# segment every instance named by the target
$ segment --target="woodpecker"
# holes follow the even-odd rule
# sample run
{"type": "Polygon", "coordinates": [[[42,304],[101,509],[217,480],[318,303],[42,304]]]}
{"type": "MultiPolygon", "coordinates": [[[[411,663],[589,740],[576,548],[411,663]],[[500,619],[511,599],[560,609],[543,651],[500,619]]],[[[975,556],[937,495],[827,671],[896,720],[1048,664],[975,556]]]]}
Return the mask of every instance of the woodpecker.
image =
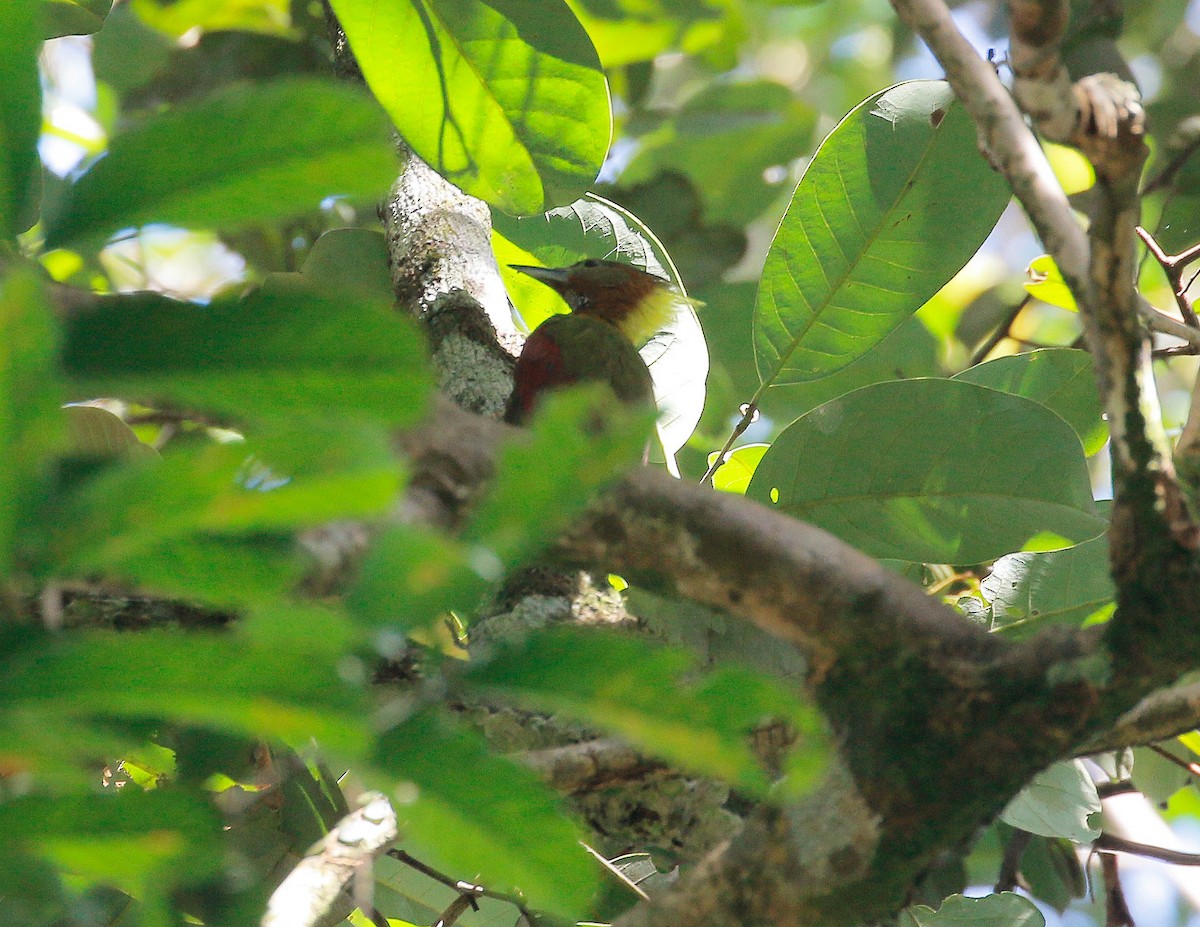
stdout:
{"type": "Polygon", "coordinates": [[[637,349],[669,321],[678,303],[690,301],[670,288],[668,281],[629,265],[609,260],[587,259],[565,268],[510,265],[557,291],[572,312],[549,317],[528,338],[514,370],[514,386],[503,420],[520,426],[529,420],[543,392],[583,382],[604,382],[610,385],[619,400],[635,406],[654,403],[653,385],[649,371],[637,349]]]}

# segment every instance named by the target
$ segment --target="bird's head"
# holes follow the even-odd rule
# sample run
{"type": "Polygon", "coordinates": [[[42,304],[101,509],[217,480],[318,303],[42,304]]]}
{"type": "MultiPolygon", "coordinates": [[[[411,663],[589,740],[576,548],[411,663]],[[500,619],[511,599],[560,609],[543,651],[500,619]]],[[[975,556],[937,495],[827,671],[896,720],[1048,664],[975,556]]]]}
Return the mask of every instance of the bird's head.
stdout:
{"type": "Polygon", "coordinates": [[[557,291],[573,312],[604,320],[616,327],[638,347],[668,323],[678,304],[693,302],[672,289],[666,280],[627,264],[607,260],[587,259],[564,268],[551,268],[522,265],[510,265],[515,269],[536,279],[557,291]]]}

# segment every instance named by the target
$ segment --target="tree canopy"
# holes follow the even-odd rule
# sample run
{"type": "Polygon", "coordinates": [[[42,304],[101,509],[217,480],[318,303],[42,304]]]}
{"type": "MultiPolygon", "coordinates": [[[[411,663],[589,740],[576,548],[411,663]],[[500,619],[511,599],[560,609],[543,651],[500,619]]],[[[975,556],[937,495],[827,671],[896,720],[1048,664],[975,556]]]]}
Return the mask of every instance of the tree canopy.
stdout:
{"type": "Polygon", "coordinates": [[[1100,852],[1107,924],[1128,924],[1116,853],[1198,862],[1117,827],[1101,801],[1141,793],[1176,814],[1195,812],[1200,692],[1200,413],[1192,399],[1200,325],[1193,307],[1200,260],[1200,33],[1193,3],[891,0],[16,0],[0,8],[0,923],[31,925],[621,924],[831,927],[897,920],[907,927],[1040,926],[1036,900],[1060,911],[1083,895],[1088,849],[1100,852]],[[655,383],[657,418],[592,387],[555,392],[525,430],[499,423],[523,337],[566,305],[510,264],[564,266],[589,257],[625,261],[665,278],[679,295],[672,320],[640,350],[655,383]]]}

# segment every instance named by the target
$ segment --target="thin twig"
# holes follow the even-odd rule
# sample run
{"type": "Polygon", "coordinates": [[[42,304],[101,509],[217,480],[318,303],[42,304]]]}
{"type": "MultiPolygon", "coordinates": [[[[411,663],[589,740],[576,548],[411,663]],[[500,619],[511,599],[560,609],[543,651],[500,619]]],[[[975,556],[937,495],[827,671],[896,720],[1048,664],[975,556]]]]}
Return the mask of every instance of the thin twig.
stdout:
{"type": "Polygon", "coordinates": [[[969,363],[971,367],[983,362],[994,349],[1008,336],[1012,326],[1020,314],[1033,300],[1032,294],[1027,294],[1020,303],[1010,308],[1008,312],[997,327],[976,349],[972,355],[969,363]]]}
{"type": "Polygon", "coordinates": [[[735,426],[729,437],[701,479],[699,484],[703,485],[709,482],[719,467],[726,461],[726,457],[735,442],[757,418],[758,409],[756,397],[742,408],[742,418],[735,426]]]}
{"type": "Polygon", "coordinates": [[[1033,834],[1024,830],[1016,829],[1005,848],[995,888],[996,893],[1011,891],[1017,887],[1019,875],[1020,863],[1024,853],[1032,840],[1033,834]]]}
{"type": "Polygon", "coordinates": [[[649,896],[641,887],[603,855],[587,844],[580,842],[584,849],[596,859],[602,866],[609,873],[618,881],[644,900],[649,900],[649,896]]]}
{"type": "Polygon", "coordinates": [[[1178,309],[1185,323],[1193,328],[1200,328],[1200,320],[1186,295],[1186,289],[1182,282],[1182,272],[1189,262],[1200,255],[1200,245],[1178,255],[1167,255],[1151,234],[1144,227],[1136,226],[1136,232],[1162,268],[1170,286],[1178,309]]]}
{"type": "Polygon", "coordinates": [[[1093,844],[1093,848],[1100,851],[1122,852],[1184,866],[1200,866],[1200,853],[1193,853],[1169,849],[1136,842],[1105,832],[1093,844]]]}
{"type": "Polygon", "coordinates": [[[1170,162],[1153,178],[1147,182],[1142,191],[1142,195],[1145,196],[1164,188],[1172,183],[1175,177],[1200,146],[1200,134],[1197,134],[1187,145],[1177,152],[1170,162]]]}
{"type": "Polygon", "coordinates": [[[450,927],[468,910],[473,908],[477,911],[478,907],[472,896],[460,894],[451,903],[436,921],[434,927],[450,927]]]}
{"type": "Polygon", "coordinates": [[[1194,356],[1200,353],[1200,349],[1193,345],[1187,344],[1183,344],[1164,348],[1154,349],[1151,356],[1155,359],[1165,359],[1180,356],[1194,356]]]}
{"type": "Polygon", "coordinates": [[[426,876],[470,899],[470,905],[477,910],[477,898],[486,897],[513,905],[528,924],[535,924],[533,916],[522,900],[517,896],[493,890],[481,885],[461,880],[456,880],[441,873],[402,850],[394,848],[388,851],[388,855],[426,876]]]}
{"type": "Polygon", "coordinates": [[[1120,881],[1118,859],[1114,854],[1102,853],[1100,859],[1105,881],[1105,893],[1106,927],[1135,927],[1120,881]]]}
{"type": "Polygon", "coordinates": [[[1148,748],[1163,758],[1185,770],[1193,776],[1200,778],[1200,764],[1188,761],[1178,757],[1156,744],[1148,744],[1148,748]]]}

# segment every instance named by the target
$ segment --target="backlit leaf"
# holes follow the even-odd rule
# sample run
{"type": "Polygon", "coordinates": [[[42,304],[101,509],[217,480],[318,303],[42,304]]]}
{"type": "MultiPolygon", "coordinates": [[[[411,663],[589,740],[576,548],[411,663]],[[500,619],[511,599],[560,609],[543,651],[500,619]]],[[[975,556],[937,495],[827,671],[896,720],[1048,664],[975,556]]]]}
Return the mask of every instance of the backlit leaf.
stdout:
{"type": "Polygon", "coordinates": [[[49,217],[45,240],[48,249],[85,241],[100,242],[122,229],[163,222],[193,228],[232,228],[286,218],[318,207],[324,198],[335,195],[366,197],[381,194],[394,178],[397,167],[384,116],[364,92],[347,85],[313,80],[290,80],[255,86],[235,85],[199,103],[150,116],[141,124],[112,138],[108,152],[70,188],[64,208],[49,217]]]}
{"type": "Polygon", "coordinates": [[[562,0],[395,0],[386,4],[370,0],[331,0],[369,86],[411,148],[442,175],[468,193],[512,214],[531,214],[577,198],[594,180],[608,148],[611,130],[607,85],[588,35],[562,0]]]}

